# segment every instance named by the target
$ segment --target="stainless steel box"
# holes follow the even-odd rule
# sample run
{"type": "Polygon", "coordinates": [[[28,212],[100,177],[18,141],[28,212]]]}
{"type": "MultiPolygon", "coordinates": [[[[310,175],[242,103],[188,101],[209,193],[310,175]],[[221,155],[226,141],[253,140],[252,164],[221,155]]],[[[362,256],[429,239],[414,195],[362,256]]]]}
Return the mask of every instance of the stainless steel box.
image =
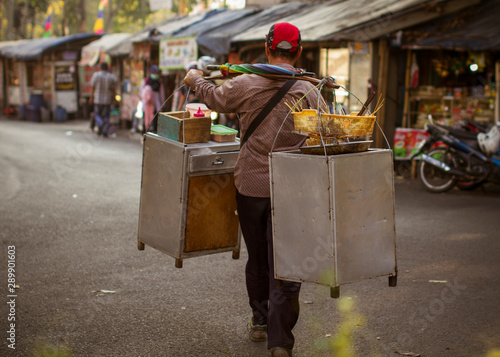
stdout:
{"type": "Polygon", "coordinates": [[[332,297],[338,297],[340,285],[358,280],[389,275],[389,286],[395,286],[397,275],[393,165],[392,150],[374,149],[365,152],[326,156],[322,155],[307,155],[296,152],[270,153],[271,195],[275,269],[275,277],[282,280],[317,283],[330,286],[332,297]]]}
{"type": "Polygon", "coordinates": [[[151,133],[147,133],[144,138],[142,175],[138,237],[138,247],[141,251],[146,244],[176,258],[176,267],[181,267],[184,258],[221,252],[232,251],[235,259],[239,257],[241,235],[236,210],[234,179],[234,168],[238,154],[239,141],[220,143],[213,142],[186,144],[151,133]]]}

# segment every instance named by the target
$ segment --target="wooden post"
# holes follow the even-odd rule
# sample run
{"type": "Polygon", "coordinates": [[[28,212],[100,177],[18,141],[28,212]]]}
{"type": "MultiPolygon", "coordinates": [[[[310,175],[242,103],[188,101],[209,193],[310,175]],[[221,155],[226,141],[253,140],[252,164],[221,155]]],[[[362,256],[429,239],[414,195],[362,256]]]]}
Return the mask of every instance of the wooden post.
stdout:
{"type": "MultiPolygon", "coordinates": [[[[378,91],[377,96],[382,96],[382,98],[385,98],[387,94],[387,79],[389,56],[389,50],[388,43],[386,39],[381,39],[379,42],[379,48],[378,52],[380,60],[379,63],[378,91]]],[[[378,124],[376,129],[375,144],[376,147],[383,147],[387,144],[384,143],[384,137],[381,131],[384,129],[385,120],[385,116],[386,110],[385,111],[385,104],[379,111],[377,115],[377,122],[378,124]]]]}
{"type": "Polygon", "coordinates": [[[403,117],[402,126],[405,127],[409,127],[410,122],[409,118],[410,102],[409,104],[410,96],[409,94],[410,90],[410,85],[411,63],[411,50],[407,50],[407,62],[405,76],[405,89],[404,104],[403,117]]]}

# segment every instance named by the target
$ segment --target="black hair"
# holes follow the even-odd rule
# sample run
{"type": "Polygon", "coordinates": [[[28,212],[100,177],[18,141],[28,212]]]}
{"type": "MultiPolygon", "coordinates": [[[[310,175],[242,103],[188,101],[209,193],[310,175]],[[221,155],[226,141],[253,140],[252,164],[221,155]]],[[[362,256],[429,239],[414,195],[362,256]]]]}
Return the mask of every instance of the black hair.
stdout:
{"type": "Polygon", "coordinates": [[[109,68],[107,63],[105,62],[103,62],[103,64],[102,62],[100,66],[101,70],[109,71],[108,70],[109,68]]]}
{"type": "Polygon", "coordinates": [[[274,50],[269,47],[270,54],[274,57],[278,57],[287,59],[291,61],[292,60],[296,57],[298,51],[298,47],[297,50],[297,51],[292,52],[280,50],[274,50]]]}

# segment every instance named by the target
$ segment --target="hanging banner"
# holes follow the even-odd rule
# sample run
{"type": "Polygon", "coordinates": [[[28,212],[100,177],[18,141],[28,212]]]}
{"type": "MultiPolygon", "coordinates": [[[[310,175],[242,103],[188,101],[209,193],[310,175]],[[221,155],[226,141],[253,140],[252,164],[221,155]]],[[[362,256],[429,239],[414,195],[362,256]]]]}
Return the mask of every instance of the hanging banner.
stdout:
{"type": "Polygon", "coordinates": [[[184,38],[176,38],[164,39],[160,41],[159,68],[164,70],[184,69],[187,64],[198,59],[198,48],[196,40],[196,37],[188,37],[184,38]]]}

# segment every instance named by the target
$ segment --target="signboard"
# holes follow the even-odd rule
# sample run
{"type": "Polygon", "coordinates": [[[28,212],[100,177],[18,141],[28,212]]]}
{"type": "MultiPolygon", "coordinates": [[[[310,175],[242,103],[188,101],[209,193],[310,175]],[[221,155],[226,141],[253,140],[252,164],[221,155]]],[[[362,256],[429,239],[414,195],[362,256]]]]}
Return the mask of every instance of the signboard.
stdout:
{"type": "Polygon", "coordinates": [[[56,91],[60,91],[75,90],[75,89],[74,65],[63,65],[55,67],[55,85],[56,91]]]}
{"type": "Polygon", "coordinates": [[[150,9],[151,11],[155,11],[163,9],[167,9],[168,10],[172,9],[172,0],[149,0],[150,9]]]}
{"type": "Polygon", "coordinates": [[[160,69],[164,70],[184,69],[189,62],[196,61],[198,57],[198,49],[196,41],[196,37],[186,37],[184,38],[176,38],[164,39],[160,41],[160,54],[159,65],[160,69]]]}

